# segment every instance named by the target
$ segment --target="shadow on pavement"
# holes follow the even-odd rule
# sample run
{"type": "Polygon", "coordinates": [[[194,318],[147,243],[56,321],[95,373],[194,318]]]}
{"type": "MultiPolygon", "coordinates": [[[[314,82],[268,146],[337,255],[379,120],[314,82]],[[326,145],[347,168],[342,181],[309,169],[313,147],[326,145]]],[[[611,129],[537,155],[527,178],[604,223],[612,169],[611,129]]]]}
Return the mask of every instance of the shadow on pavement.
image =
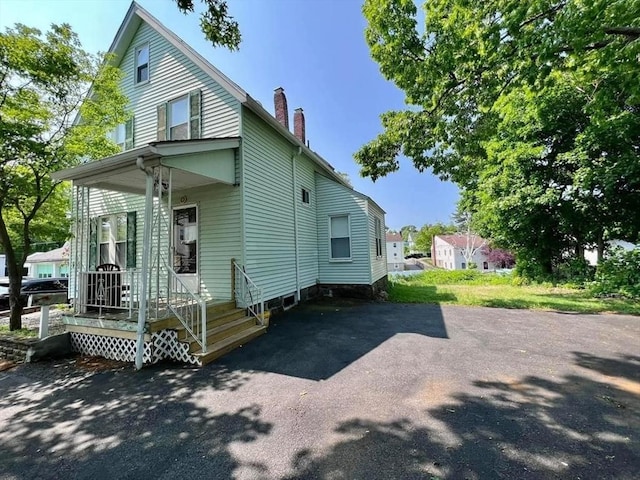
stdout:
{"type": "MultiPolygon", "coordinates": [[[[340,437],[328,451],[320,453],[309,450],[300,450],[292,464],[293,473],[288,479],[320,478],[415,479],[558,479],[562,478],[637,479],[640,463],[640,394],[615,386],[615,382],[597,381],[582,375],[569,375],[552,380],[535,376],[491,382],[476,381],[471,392],[459,392],[452,395],[450,400],[424,412],[424,422],[417,423],[406,419],[390,422],[378,422],[367,419],[356,418],[339,423],[333,431],[340,437]]],[[[637,367],[637,358],[600,358],[588,355],[590,362],[596,368],[616,365],[609,373],[623,375],[637,367]]],[[[585,354],[576,353],[576,364],[582,364],[585,354]]]]}
{"type": "Polygon", "coordinates": [[[446,327],[440,307],[436,305],[404,305],[381,303],[346,302],[326,299],[321,301],[302,305],[274,318],[269,328],[267,335],[220,359],[219,363],[231,370],[265,371],[314,380],[326,380],[397,334],[413,334],[444,339],[448,338],[446,327]]]}
{"type": "MultiPolygon", "coordinates": [[[[204,390],[236,390],[246,381],[246,375],[215,366],[207,369],[167,368],[161,365],[135,372],[131,370],[90,374],[69,366],[70,360],[47,363],[47,369],[59,368],[55,379],[47,378],[51,373],[42,372],[42,379],[38,379],[38,366],[24,366],[26,376],[15,375],[0,399],[0,410],[11,413],[1,432],[0,478],[229,478],[229,474],[241,466],[228,450],[232,443],[249,443],[270,433],[273,426],[260,420],[261,407],[256,404],[245,406],[229,413],[205,407],[196,400],[204,390]]],[[[258,462],[242,466],[260,472],[264,467],[258,462]]]]}

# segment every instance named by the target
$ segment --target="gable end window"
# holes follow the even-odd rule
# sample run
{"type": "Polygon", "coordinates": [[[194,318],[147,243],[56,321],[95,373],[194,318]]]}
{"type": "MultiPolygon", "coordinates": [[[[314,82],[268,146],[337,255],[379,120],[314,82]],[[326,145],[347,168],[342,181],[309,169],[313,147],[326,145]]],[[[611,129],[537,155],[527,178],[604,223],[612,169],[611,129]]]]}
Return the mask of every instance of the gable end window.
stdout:
{"type": "Polygon", "coordinates": [[[301,197],[302,203],[306,204],[310,204],[310,192],[304,188],[302,188],[301,191],[301,197]]]}
{"type": "Polygon", "coordinates": [[[200,90],[195,90],[186,95],[174,99],[168,102],[158,105],[157,110],[157,141],[174,140],[184,140],[201,138],[201,94],[200,90]]]}
{"type": "MultiPolygon", "coordinates": [[[[375,239],[376,253],[376,257],[382,257],[382,226],[380,218],[375,218],[375,239]]],[[[396,246],[396,242],[393,245],[394,249],[396,246]]]]}
{"type": "Polygon", "coordinates": [[[329,218],[330,254],[330,259],[335,260],[351,260],[350,231],[350,222],[349,215],[336,215],[329,218]]]}
{"type": "Polygon", "coordinates": [[[136,48],[135,53],[135,83],[138,84],[143,83],[149,81],[149,44],[145,44],[141,46],[136,48]]]}

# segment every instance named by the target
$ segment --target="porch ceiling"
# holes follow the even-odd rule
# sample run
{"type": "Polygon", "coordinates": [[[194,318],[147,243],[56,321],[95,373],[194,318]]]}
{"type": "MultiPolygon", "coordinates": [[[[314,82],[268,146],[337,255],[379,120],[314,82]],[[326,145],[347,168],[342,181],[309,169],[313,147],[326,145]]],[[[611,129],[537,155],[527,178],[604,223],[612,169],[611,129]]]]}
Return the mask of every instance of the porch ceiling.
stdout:
{"type": "Polygon", "coordinates": [[[145,192],[145,172],[138,167],[137,159],[142,157],[147,168],[162,165],[172,168],[172,190],[180,190],[218,183],[235,184],[235,162],[234,149],[239,147],[239,138],[226,138],[224,139],[208,139],[185,141],[158,142],[103,159],[87,163],[71,169],[54,172],[51,176],[57,180],[72,180],[75,185],[140,194],[145,192]]]}

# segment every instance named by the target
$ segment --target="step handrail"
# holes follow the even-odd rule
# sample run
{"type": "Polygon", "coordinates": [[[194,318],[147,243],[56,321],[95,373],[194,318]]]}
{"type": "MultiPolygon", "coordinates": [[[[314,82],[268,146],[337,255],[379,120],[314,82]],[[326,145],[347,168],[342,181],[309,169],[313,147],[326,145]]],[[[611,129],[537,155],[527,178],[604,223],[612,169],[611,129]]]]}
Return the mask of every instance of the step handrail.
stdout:
{"type": "Polygon", "coordinates": [[[256,285],[254,281],[249,277],[244,268],[244,266],[239,265],[235,260],[231,260],[234,266],[235,276],[237,280],[238,274],[241,281],[242,288],[240,290],[238,286],[239,281],[234,281],[234,295],[236,299],[236,303],[240,299],[243,306],[258,322],[262,326],[264,326],[264,302],[262,289],[256,285]],[[254,290],[257,298],[254,301],[252,289],[254,290]],[[249,301],[247,301],[247,293],[249,297],[249,301]],[[244,288],[246,284],[248,288],[244,288]]]}
{"type": "Polygon", "coordinates": [[[188,286],[170,266],[164,263],[171,279],[167,297],[167,307],[178,319],[185,329],[201,347],[202,353],[206,353],[207,349],[207,325],[206,302],[188,286]],[[176,284],[176,288],[172,287],[176,284]]]}

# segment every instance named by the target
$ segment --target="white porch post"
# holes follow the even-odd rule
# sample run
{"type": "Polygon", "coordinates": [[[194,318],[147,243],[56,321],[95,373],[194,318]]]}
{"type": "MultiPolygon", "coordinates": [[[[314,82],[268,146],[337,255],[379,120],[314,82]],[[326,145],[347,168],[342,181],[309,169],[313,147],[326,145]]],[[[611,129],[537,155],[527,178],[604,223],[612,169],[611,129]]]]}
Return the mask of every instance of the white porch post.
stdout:
{"type": "Polygon", "coordinates": [[[144,167],[144,157],[138,157],[137,162],[138,167],[144,171],[146,175],[145,210],[144,224],[142,264],[140,273],[141,279],[139,309],[138,314],[137,337],[135,365],[137,370],[142,369],[144,348],[144,331],[146,319],[149,275],[149,266],[151,247],[152,224],[153,204],[153,174],[144,167]]]}

